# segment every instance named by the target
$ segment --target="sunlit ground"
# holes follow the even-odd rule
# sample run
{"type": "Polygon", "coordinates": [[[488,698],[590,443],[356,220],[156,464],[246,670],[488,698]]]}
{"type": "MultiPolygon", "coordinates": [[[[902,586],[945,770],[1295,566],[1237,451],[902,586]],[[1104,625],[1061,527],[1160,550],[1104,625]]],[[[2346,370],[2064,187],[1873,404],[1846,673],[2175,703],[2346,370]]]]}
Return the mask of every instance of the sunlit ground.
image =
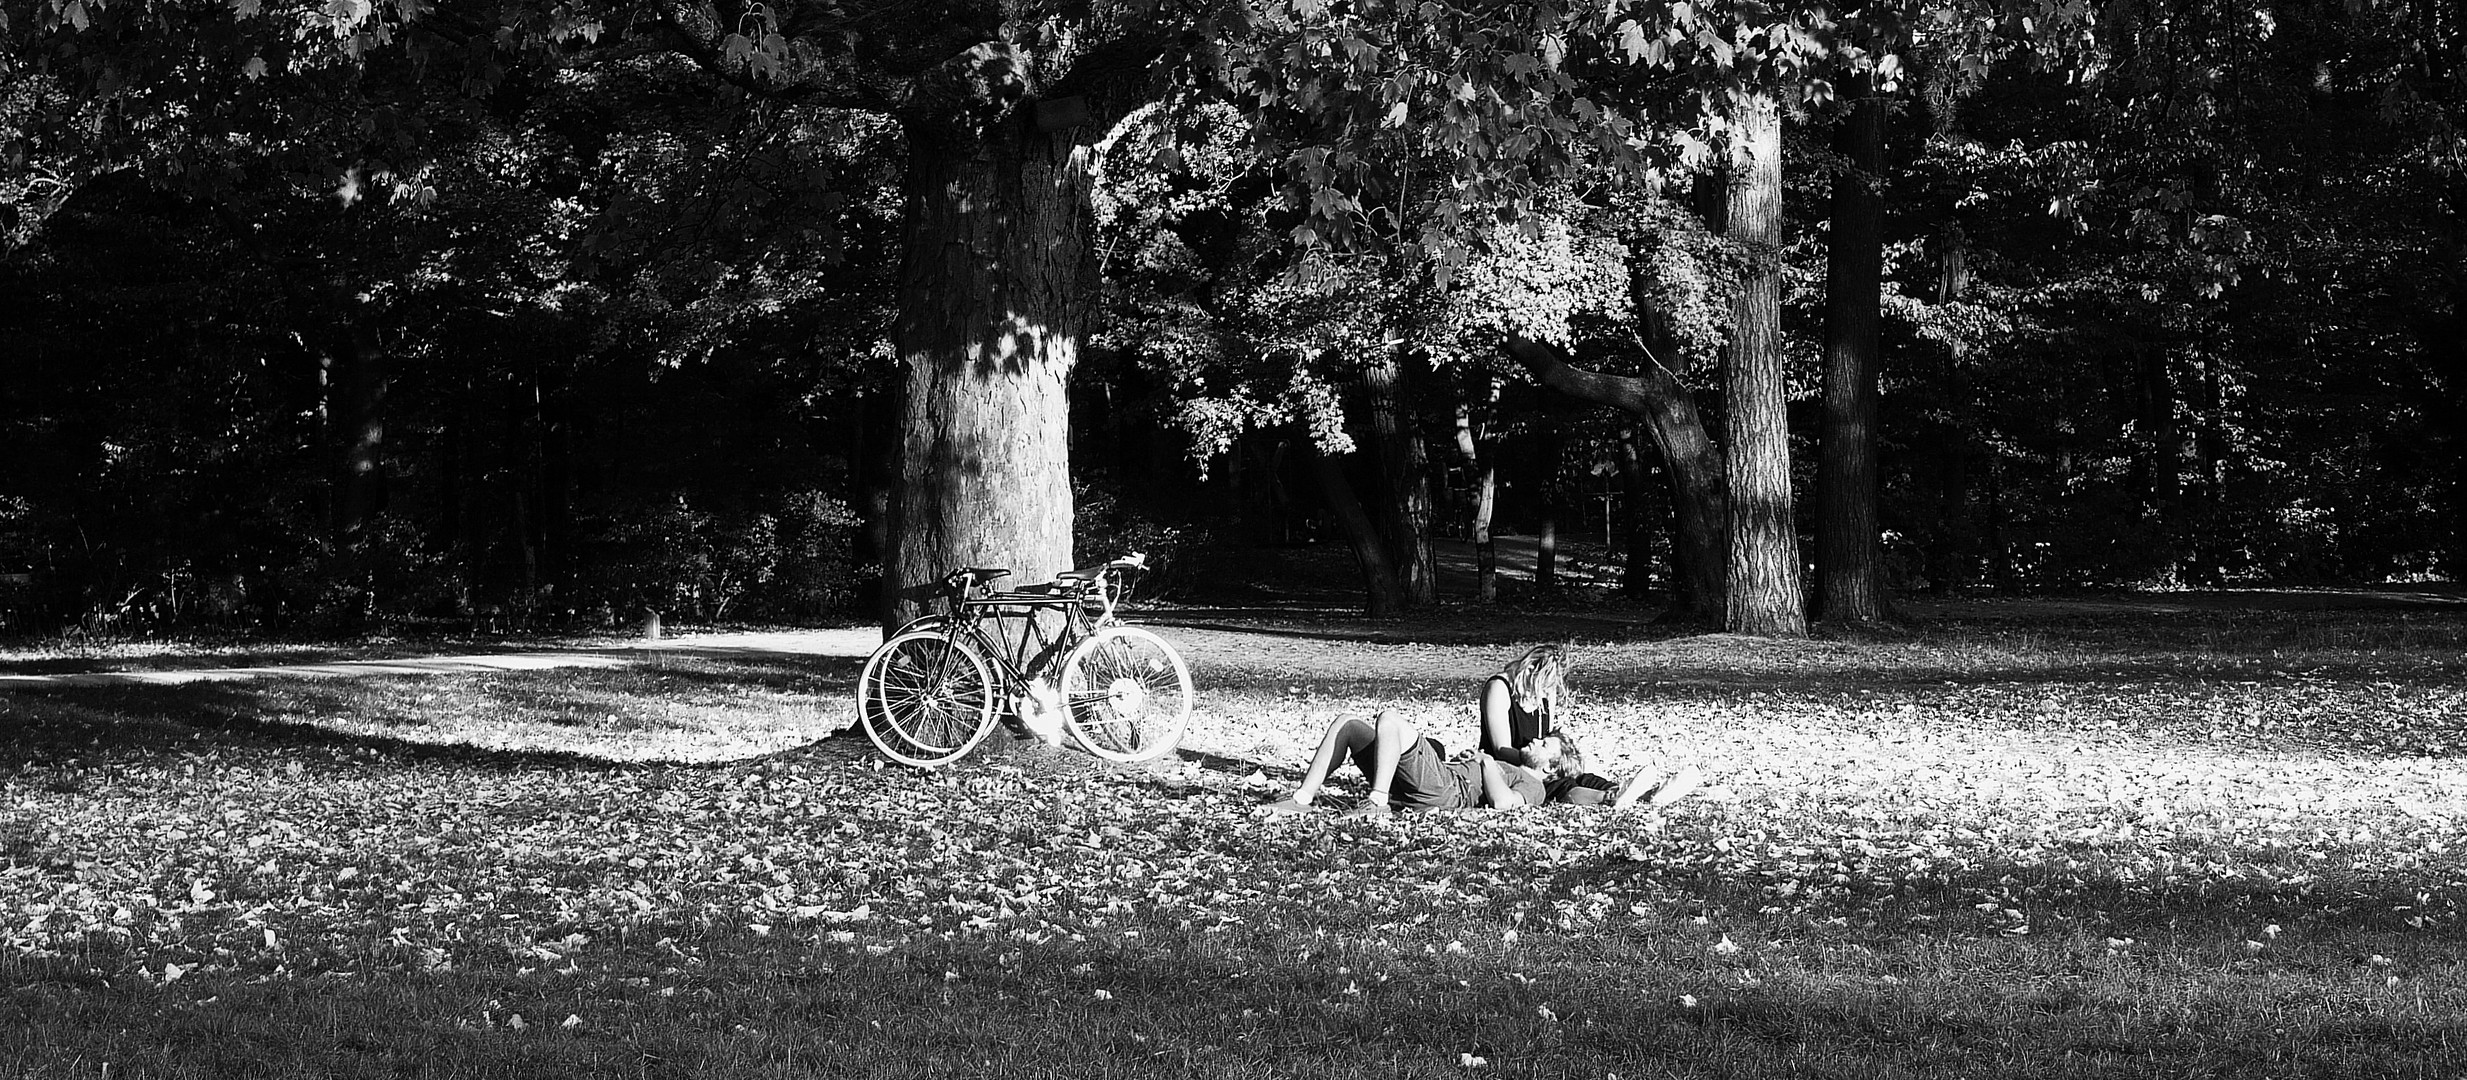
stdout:
{"type": "Polygon", "coordinates": [[[2467,878],[2467,663],[2461,619],[2436,612],[2208,612],[1973,620],[1877,642],[1580,636],[1578,730],[1611,772],[1686,760],[1713,774],[1714,788],[1661,814],[1562,810],[1261,822],[1247,810],[1279,794],[1328,717],[1396,706],[1461,746],[1475,680],[1548,628],[1481,617],[1486,636],[1350,642],[1337,622],[1246,630],[1162,627],[1193,661],[1203,697],[1181,764],[1124,772],[1066,754],[985,752],[934,775],[882,767],[860,740],[803,741],[845,722],[853,660],[735,657],[606,670],[0,693],[0,808],[0,1073],[52,1076],[495,1075],[1610,1076],[2452,1076],[2467,1068],[2467,938],[2456,903],[2467,878]]]}

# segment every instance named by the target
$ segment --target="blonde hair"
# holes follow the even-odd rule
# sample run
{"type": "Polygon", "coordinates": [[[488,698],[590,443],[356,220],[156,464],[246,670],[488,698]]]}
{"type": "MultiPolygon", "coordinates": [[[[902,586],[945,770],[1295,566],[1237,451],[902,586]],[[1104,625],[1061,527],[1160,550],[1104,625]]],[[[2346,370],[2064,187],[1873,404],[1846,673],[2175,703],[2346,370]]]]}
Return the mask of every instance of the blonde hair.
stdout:
{"type": "Polygon", "coordinates": [[[1558,751],[1551,761],[1536,766],[1549,780],[1563,780],[1575,778],[1587,772],[1587,764],[1581,748],[1562,731],[1550,737],[1555,740],[1558,751]]]}
{"type": "Polygon", "coordinates": [[[1555,709],[1564,690],[1568,662],[1565,648],[1557,644],[1545,643],[1534,647],[1504,668],[1500,674],[1506,683],[1515,706],[1525,712],[1539,714],[1555,709]]]}

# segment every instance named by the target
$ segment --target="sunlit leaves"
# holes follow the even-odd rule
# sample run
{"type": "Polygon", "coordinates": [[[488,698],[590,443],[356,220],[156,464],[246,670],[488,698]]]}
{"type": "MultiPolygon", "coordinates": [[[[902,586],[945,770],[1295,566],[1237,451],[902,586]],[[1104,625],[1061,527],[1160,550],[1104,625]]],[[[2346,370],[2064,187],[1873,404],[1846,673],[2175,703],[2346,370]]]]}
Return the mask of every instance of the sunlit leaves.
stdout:
{"type": "MultiPolygon", "coordinates": [[[[1121,774],[1069,757],[980,757],[938,774],[879,767],[861,744],[826,743],[768,760],[713,767],[601,767],[551,759],[369,753],[319,743],[233,744],[216,735],[81,768],[67,791],[21,771],[0,792],[26,828],[0,836],[0,933],[16,961],[162,998],[173,1009],[252,983],[409,993],[470,987],[471,1036],[634,1033],[715,990],[763,1003],[855,970],[955,994],[1036,993],[1038,1005],[1149,1019],[1160,965],[1207,965],[1226,1026],[1289,1034],[1298,1022],[1372,1037],[1403,1010],[1475,1008],[1575,1046],[1608,1000],[1640,997],[1694,1031],[1767,1007],[1857,1000],[1880,1016],[1984,1022],[2004,1006],[2070,1026],[2075,1007],[2027,997],[2042,986],[2100,995],[2099,1038],[2130,1008],[2165,1012],[2232,978],[2267,986],[2250,1007],[2270,1023],[2371,1021],[2382,1000],[2355,995],[2395,977],[2439,1005],[2459,990],[2443,945],[2458,927],[2467,785],[2450,758],[2412,749],[2461,737],[2454,621],[2392,651],[2246,647],[2290,626],[2218,623],[2228,650],[2049,645],[2077,627],[2034,620],[2031,629],[1873,645],[1668,639],[1585,644],[1574,722],[1613,772],[1686,758],[1709,766],[1717,788],[1656,815],[1567,809],[1264,823],[1247,816],[1306,756],[1326,713],[1377,705],[1451,712],[1499,649],[1187,631],[1215,686],[1191,746],[1210,761],[1121,774]],[[1270,991],[1237,984],[1271,956],[1290,962],[1270,991]]],[[[1469,1036],[1418,1051],[1443,1064],[1475,1056],[1508,1072],[1533,1061],[1522,1043],[1469,1036]]],[[[1864,1016],[1814,1037],[1877,1039],[1864,1016]]]]}

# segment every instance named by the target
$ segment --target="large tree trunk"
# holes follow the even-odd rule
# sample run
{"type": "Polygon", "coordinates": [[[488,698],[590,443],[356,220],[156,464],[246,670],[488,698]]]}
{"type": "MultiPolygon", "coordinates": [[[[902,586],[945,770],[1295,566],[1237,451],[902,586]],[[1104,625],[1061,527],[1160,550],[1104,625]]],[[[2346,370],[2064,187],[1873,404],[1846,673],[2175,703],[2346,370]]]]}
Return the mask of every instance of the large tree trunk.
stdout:
{"type": "Polygon", "coordinates": [[[1344,471],[1341,460],[1309,445],[1310,465],[1326,505],[1355,556],[1365,584],[1367,614],[1377,619],[1399,614],[1407,604],[1402,584],[1374,522],[1362,505],[1344,471]]]}
{"type": "Polygon", "coordinates": [[[1617,408],[1640,419],[1662,456],[1669,473],[1675,530],[1673,552],[1677,599],[1667,619],[1713,623],[1725,607],[1727,565],[1727,499],[1723,456],[1710,438],[1691,394],[1675,375],[1655,361],[1636,376],[1610,376],[1572,366],[1555,346],[1514,336],[1505,344],[1509,355],[1546,387],[1579,399],[1617,408]]]}
{"type": "Polygon", "coordinates": [[[1884,98],[1867,93],[1855,103],[1841,133],[1840,144],[1850,167],[1834,179],[1824,331],[1824,408],[1817,491],[1818,614],[1826,621],[1857,625],[1877,622],[1886,617],[1879,542],[1877,461],[1878,375],[1884,200],[1881,189],[1886,111],[1884,98]]]}
{"type": "Polygon", "coordinates": [[[1772,98],[1757,94],[1742,105],[1731,153],[1728,235],[1746,259],[1733,305],[1733,331],[1725,371],[1728,484],[1731,536],[1725,628],[1733,632],[1762,635],[1801,635],[1806,626],[1791,484],[1784,380],[1779,326],[1782,240],[1781,117],[1772,98]]]}
{"type": "Polygon", "coordinates": [[[1402,595],[1409,606],[1426,606],[1436,601],[1435,575],[1429,536],[1431,509],[1427,479],[1428,454],[1410,414],[1406,366],[1400,347],[1384,348],[1364,361],[1361,376],[1382,479],[1380,530],[1387,545],[1389,564],[1401,578],[1402,595]]]}
{"type": "Polygon", "coordinates": [[[894,342],[908,369],[898,487],[893,503],[885,626],[893,626],[925,610],[933,584],[953,567],[1008,566],[1015,582],[1042,581],[1071,565],[1074,516],[1068,457],[1068,381],[1082,333],[1082,284],[1090,275],[1087,200],[1089,152],[1073,135],[1082,129],[1040,133],[1020,114],[979,131],[964,121],[908,117],[902,253],[894,342]]]}

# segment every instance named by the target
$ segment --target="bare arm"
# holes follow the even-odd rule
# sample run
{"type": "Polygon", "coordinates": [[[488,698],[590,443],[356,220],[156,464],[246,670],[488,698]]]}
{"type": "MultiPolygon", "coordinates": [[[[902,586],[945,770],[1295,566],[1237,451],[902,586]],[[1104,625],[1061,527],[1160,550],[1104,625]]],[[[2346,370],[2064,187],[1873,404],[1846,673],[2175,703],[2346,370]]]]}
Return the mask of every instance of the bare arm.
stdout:
{"type": "Polygon", "coordinates": [[[1525,763],[1525,753],[1513,745],[1513,734],[1510,714],[1512,703],[1509,690],[1502,679],[1490,678],[1485,680],[1480,702],[1481,744],[1492,758],[1519,766],[1525,763]]]}
{"type": "Polygon", "coordinates": [[[1505,764],[1495,759],[1486,758],[1481,761],[1485,805],[1498,809],[1512,809],[1528,805],[1524,797],[1512,787],[1510,770],[1524,767],[1505,764]]]}

